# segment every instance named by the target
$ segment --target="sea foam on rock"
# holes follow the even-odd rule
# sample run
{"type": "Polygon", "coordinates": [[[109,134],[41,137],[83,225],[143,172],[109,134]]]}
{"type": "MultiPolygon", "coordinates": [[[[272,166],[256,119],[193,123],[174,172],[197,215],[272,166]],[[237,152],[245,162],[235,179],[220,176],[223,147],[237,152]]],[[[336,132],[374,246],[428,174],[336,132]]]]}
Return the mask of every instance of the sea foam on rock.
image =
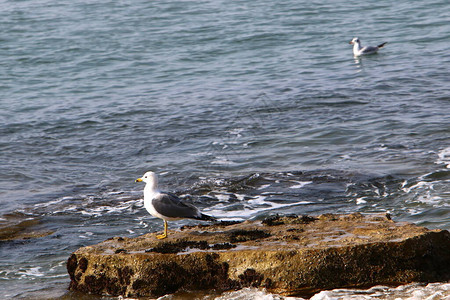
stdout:
{"type": "Polygon", "coordinates": [[[305,216],[273,216],[261,221],[230,222],[186,227],[176,232],[171,232],[167,239],[158,241],[153,233],[134,238],[114,237],[96,245],[80,248],[71,255],[66,265],[71,279],[70,289],[94,294],[132,297],[141,296],[157,297],[178,292],[211,290],[220,291],[234,290],[246,287],[264,288],[271,293],[306,296],[311,295],[320,290],[348,287],[368,287],[378,285],[396,285],[413,282],[430,282],[450,280],[450,233],[445,230],[431,230],[411,224],[393,222],[389,216],[375,215],[363,215],[357,213],[348,215],[325,214],[317,217],[305,216]]]}

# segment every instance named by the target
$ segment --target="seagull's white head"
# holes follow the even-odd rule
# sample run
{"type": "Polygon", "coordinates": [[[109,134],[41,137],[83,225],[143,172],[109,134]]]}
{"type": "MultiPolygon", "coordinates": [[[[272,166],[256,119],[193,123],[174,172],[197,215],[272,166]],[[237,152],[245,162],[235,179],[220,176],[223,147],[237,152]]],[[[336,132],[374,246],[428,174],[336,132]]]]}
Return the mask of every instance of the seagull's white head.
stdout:
{"type": "Polygon", "coordinates": [[[156,190],[158,187],[158,179],[157,175],[153,172],[152,171],[148,171],[140,178],[136,179],[135,183],[136,182],[143,182],[147,183],[146,188],[150,188],[152,190],[156,190]]]}
{"type": "Polygon", "coordinates": [[[349,43],[350,44],[359,44],[360,42],[359,38],[357,37],[353,38],[349,43]]]}

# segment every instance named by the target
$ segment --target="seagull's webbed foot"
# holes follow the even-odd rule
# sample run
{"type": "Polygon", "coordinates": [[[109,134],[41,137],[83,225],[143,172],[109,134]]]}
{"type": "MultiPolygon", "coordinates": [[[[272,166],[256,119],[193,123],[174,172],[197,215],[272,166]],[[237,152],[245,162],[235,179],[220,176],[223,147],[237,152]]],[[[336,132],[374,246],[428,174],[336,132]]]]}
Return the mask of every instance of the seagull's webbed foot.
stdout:
{"type": "Polygon", "coordinates": [[[162,239],[167,238],[167,234],[162,234],[160,235],[156,235],[157,240],[158,239],[162,239]]]}

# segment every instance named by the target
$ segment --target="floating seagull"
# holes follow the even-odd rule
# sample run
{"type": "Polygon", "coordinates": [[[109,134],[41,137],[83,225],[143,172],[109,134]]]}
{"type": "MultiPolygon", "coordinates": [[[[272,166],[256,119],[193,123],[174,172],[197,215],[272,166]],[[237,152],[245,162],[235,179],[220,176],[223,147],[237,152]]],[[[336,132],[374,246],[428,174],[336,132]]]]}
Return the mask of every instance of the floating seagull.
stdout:
{"type": "Polygon", "coordinates": [[[163,239],[167,237],[167,221],[177,220],[187,218],[210,221],[215,221],[216,218],[203,214],[194,206],[188,203],[183,202],[180,198],[170,193],[163,193],[158,190],[158,180],[157,175],[153,172],[150,171],[145,173],[142,178],[138,178],[135,182],[145,182],[146,184],[144,191],[144,206],[150,214],[164,221],[164,233],[156,236],[159,239],[163,239]]]}
{"type": "Polygon", "coordinates": [[[385,42],[377,46],[370,46],[362,47],[360,42],[359,38],[355,37],[348,43],[354,45],[353,48],[353,52],[354,56],[358,56],[363,55],[373,54],[377,53],[379,49],[383,47],[387,42],[385,42]]]}

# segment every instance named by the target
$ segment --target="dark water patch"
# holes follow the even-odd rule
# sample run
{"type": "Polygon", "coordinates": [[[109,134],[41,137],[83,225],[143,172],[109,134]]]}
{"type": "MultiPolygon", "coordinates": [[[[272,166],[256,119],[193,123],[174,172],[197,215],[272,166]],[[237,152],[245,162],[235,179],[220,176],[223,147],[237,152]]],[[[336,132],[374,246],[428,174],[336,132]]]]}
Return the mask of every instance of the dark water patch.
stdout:
{"type": "Polygon", "coordinates": [[[440,170],[433,172],[424,176],[424,179],[429,180],[449,180],[450,178],[450,170],[440,170]]]}
{"type": "Polygon", "coordinates": [[[192,188],[188,190],[190,194],[201,194],[210,192],[216,190],[225,191],[230,193],[234,193],[253,190],[258,187],[268,184],[272,187],[279,185],[284,187],[297,181],[302,182],[306,182],[311,181],[318,184],[325,183],[345,183],[359,177],[361,181],[368,176],[350,172],[331,170],[319,170],[315,171],[296,171],[273,173],[255,173],[235,178],[214,179],[214,178],[201,181],[193,184],[192,188]]]}

